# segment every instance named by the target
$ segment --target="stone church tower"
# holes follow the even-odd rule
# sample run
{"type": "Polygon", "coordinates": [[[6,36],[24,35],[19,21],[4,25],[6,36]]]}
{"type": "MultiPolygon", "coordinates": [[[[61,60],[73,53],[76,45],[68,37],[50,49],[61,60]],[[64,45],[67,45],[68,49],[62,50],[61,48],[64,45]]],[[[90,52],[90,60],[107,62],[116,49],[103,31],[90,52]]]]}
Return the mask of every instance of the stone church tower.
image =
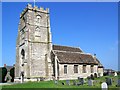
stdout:
{"type": "Polygon", "coordinates": [[[48,7],[45,11],[43,8],[33,7],[29,4],[28,4],[26,8],[23,11],[20,16],[19,28],[18,29],[18,34],[16,48],[16,56],[15,73],[15,80],[20,79],[22,73],[24,75],[24,79],[31,79],[33,80],[37,78],[42,78],[40,77],[47,79],[51,79],[52,75],[52,71],[51,58],[50,60],[51,56],[50,54],[52,49],[51,33],[50,28],[50,22],[49,11],[48,7]]]}

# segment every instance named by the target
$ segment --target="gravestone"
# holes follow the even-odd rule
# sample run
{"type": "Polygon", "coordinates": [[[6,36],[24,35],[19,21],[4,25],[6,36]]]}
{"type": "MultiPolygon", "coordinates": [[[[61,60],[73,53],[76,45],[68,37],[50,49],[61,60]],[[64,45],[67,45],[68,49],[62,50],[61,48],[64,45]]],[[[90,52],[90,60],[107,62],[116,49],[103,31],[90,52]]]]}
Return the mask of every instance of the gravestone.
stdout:
{"type": "Polygon", "coordinates": [[[84,79],[82,78],[78,78],[80,84],[83,85],[84,83],[84,79]]]}
{"type": "Polygon", "coordinates": [[[93,80],[89,79],[88,80],[88,86],[93,86],[93,80]]]}
{"type": "Polygon", "coordinates": [[[66,80],[66,85],[70,85],[70,81],[68,80],[66,80]]]}
{"type": "Polygon", "coordinates": [[[112,85],[112,79],[110,78],[106,78],[106,82],[108,86],[111,85],[112,85]]]}
{"type": "Polygon", "coordinates": [[[117,87],[120,87],[120,79],[118,79],[117,83],[117,87]]]}
{"type": "Polygon", "coordinates": [[[44,77],[40,77],[40,81],[44,81],[44,77]]]}
{"type": "Polygon", "coordinates": [[[117,73],[115,71],[114,76],[117,76],[117,73]]]}
{"type": "Polygon", "coordinates": [[[56,84],[58,84],[58,81],[56,80],[53,82],[56,84]]]}
{"type": "Polygon", "coordinates": [[[73,80],[73,85],[77,85],[77,84],[75,80],[73,80]]]}
{"type": "Polygon", "coordinates": [[[106,82],[103,82],[101,85],[102,90],[108,90],[108,86],[106,82]]]}
{"type": "Polygon", "coordinates": [[[40,78],[37,78],[38,83],[40,80],[40,78]]]}

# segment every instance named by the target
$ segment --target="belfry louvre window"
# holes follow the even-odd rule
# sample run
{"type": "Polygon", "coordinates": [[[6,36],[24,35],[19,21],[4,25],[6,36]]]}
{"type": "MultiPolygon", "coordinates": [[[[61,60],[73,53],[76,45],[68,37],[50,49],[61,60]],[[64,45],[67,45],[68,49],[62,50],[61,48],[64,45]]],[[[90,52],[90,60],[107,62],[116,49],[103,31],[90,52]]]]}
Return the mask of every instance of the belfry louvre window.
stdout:
{"type": "Polygon", "coordinates": [[[86,65],[83,65],[83,73],[86,73],[86,65]]]}
{"type": "Polygon", "coordinates": [[[78,73],[78,65],[74,65],[74,73],[78,73]]]}
{"type": "Polygon", "coordinates": [[[91,73],[95,72],[94,71],[94,65],[91,65],[91,73]]]}
{"type": "Polygon", "coordinates": [[[64,65],[64,74],[67,74],[67,65],[64,65]]]}

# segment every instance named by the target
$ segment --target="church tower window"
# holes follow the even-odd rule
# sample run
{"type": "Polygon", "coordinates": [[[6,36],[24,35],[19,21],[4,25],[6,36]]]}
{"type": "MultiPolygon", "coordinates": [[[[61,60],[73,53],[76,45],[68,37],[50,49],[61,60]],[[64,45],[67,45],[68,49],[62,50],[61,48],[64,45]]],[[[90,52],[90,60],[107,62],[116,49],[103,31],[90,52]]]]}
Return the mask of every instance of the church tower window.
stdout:
{"type": "Polygon", "coordinates": [[[23,48],[21,51],[22,59],[25,59],[25,52],[23,48]]]}

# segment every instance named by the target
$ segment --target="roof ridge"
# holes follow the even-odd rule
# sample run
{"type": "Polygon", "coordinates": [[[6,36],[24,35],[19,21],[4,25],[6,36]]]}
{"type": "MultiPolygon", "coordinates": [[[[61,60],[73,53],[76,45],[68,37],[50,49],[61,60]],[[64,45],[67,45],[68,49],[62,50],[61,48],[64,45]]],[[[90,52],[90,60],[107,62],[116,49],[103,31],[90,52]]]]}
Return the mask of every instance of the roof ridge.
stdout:
{"type": "Polygon", "coordinates": [[[52,50],[54,51],[58,52],[56,51],[60,52],[71,53],[75,53],[80,54],[89,55],[93,57],[93,55],[89,53],[79,52],[74,52],[68,51],[56,50],[52,50]]]}
{"type": "Polygon", "coordinates": [[[66,47],[77,48],[81,50],[80,47],[70,46],[63,45],[53,44],[55,46],[59,46],[66,47]]]}
{"type": "Polygon", "coordinates": [[[51,50],[53,51],[60,52],[71,53],[81,53],[83,52],[78,52],[70,51],[58,50],[51,50]]]}

